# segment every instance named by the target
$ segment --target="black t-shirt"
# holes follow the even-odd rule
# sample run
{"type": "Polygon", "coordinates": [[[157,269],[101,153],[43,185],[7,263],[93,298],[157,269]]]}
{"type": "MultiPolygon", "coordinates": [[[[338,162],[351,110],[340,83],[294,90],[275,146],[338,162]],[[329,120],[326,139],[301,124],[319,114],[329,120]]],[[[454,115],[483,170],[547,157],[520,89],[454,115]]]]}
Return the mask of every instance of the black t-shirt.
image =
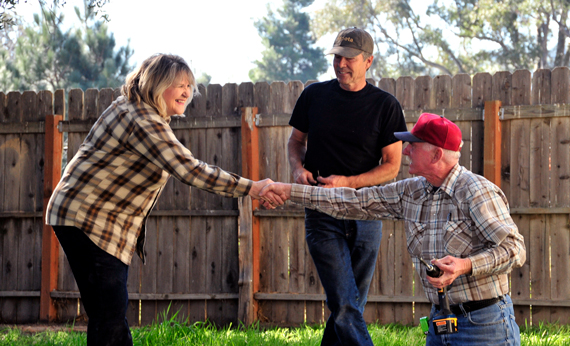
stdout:
{"type": "Polygon", "coordinates": [[[305,168],[311,172],[315,178],[319,175],[325,177],[333,174],[338,175],[351,176],[365,173],[378,165],[382,155],[382,148],[398,141],[392,133],[407,130],[401,106],[394,96],[368,83],[362,90],[355,92],[343,90],[336,79],[330,81],[312,84],[305,88],[296,103],[289,124],[303,133],[308,133],[307,151],[305,158],[305,168]]]}

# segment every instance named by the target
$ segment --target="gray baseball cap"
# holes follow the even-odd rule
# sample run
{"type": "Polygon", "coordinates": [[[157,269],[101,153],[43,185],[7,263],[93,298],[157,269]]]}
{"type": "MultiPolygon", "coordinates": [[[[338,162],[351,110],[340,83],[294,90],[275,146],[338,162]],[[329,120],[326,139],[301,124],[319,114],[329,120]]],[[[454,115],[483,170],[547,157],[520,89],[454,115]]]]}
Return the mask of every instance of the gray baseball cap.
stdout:
{"type": "Polygon", "coordinates": [[[327,52],[327,54],[336,54],[348,58],[353,58],[364,52],[371,54],[373,54],[374,46],[373,40],[370,34],[363,30],[355,27],[341,30],[336,38],[332,49],[327,52]]]}

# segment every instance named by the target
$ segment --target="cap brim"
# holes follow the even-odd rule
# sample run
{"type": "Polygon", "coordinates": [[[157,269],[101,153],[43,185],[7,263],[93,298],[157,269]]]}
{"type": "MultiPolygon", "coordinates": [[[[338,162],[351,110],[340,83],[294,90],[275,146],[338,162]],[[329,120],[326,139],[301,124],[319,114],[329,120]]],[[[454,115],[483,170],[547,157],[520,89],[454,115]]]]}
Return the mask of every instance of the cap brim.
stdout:
{"type": "Polygon", "coordinates": [[[394,135],[397,138],[405,142],[424,142],[424,141],[418,138],[409,132],[395,132],[394,135]]]}
{"type": "Polygon", "coordinates": [[[356,49],[347,47],[334,47],[326,53],[329,54],[334,54],[342,56],[348,58],[353,58],[364,52],[361,50],[356,49]]]}

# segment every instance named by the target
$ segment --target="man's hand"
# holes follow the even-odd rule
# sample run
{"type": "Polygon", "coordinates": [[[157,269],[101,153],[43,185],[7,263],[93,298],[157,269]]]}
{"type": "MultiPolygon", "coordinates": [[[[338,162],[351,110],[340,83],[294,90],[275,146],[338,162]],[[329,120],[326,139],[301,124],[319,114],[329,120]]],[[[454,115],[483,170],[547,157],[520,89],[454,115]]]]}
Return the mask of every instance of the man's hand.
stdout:
{"type": "Polygon", "coordinates": [[[320,187],[328,188],[343,187],[352,187],[350,184],[350,180],[348,177],[339,175],[331,175],[327,177],[320,177],[322,176],[317,177],[318,185],[320,187]]]}
{"type": "Polygon", "coordinates": [[[267,209],[273,209],[278,205],[280,205],[284,203],[278,204],[273,204],[271,203],[267,200],[263,199],[260,195],[261,190],[267,185],[272,183],[274,182],[270,179],[268,178],[266,179],[254,182],[249,192],[250,196],[255,199],[259,199],[262,206],[267,209]]]}
{"type": "Polygon", "coordinates": [[[273,206],[278,206],[283,205],[286,200],[290,199],[291,195],[291,191],[292,185],[283,183],[273,183],[268,185],[263,188],[260,194],[261,198],[266,201],[273,206]]]}
{"type": "Polygon", "coordinates": [[[305,185],[316,185],[318,181],[315,181],[311,172],[302,167],[300,167],[293,172],[293,176],[295,183],[305,185]]]}
{"type": "Polygon", "coordinates": [[[256,199],[260,199],[260,195],[259,195],[262,189],[267,185],[273,183],[272,179],[267,178],[266,179],[258,181],[254,181],[254,182],[249,192],[249,194],[252,198],[256,199]]]}
{"type": "Polygon", "coordinates": [[[433,278],[428,276],[427,279],[434,287],[438,288],[442,288],[451,285],[456,278],[461,275],[466,274],[470,274],[472,270],[472,264],[470,258],[458,258],[451,256],[447,256],[441,259],[433,259],[431,263],[439,267],[443,271],[443,275],[438,278],[433,278]]]}

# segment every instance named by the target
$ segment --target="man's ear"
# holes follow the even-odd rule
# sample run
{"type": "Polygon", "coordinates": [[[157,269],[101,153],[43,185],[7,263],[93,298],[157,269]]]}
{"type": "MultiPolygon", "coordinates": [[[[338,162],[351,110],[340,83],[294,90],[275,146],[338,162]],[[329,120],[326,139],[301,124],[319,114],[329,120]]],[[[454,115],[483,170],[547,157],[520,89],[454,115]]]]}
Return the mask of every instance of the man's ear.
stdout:
{"type": "Polygon", "coordinates": [[[443,157],[444,153],[442,148],[436,147],[436,148],[434,151],[432,159],[432,163],[436,163],[440,161],[443,157]]]}

